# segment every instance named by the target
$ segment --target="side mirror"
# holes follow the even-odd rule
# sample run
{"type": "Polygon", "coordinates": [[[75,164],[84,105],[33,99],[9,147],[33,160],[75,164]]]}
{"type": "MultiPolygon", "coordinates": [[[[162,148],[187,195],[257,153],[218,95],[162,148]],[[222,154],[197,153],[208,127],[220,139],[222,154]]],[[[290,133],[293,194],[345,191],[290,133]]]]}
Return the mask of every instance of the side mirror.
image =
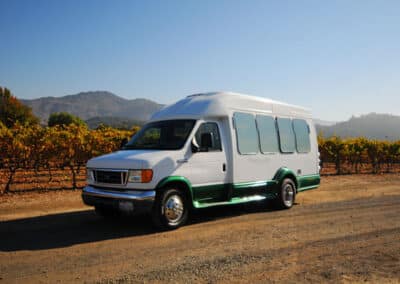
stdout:
{"type": "Polygon", "coordinates": [[[212,133],[203,133],[201,136],[201,143],[200,148],[206,150],[207,152],[209,147],[210,149],[212,146],[212,139],[213,141],[212,133]]]}
{"type": "Polygon", "coordinates": [[[197,143],[195,138],[194,137],[191,143],[191,147],[192,153],[196,153],[199,152],[200,148],[198,144],[197,143]]]}

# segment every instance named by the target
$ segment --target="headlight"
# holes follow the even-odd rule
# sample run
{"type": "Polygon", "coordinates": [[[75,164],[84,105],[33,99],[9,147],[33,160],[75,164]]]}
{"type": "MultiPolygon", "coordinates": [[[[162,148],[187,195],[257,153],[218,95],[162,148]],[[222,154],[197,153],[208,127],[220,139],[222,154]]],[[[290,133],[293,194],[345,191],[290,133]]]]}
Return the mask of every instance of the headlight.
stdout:
{"type": "Polygon", "coordinates": [[[93,174],[93,170],[89,169],[86,169],[86,175],[87,181],[93,181],[94,179],[93,174]]]}
{"type": "Polygon", "coordinates": [[[128,182],[135,183],[147,183],[151,181],[152,180],[153,172],[151,169],[145,169],[143,170],[129,170],[128,182]]]}

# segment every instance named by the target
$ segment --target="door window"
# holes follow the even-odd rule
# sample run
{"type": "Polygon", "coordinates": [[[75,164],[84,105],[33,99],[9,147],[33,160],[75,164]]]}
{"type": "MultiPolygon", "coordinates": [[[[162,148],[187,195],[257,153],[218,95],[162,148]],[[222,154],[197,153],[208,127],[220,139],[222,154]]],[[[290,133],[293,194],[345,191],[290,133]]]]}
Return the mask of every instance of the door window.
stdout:
{"type": "Polygon", "coordinates": [[[212,146],[208,148],[207,152],[208,151],[222,151],[221,142],[219,131],[217,123],[213,122],[206,122],[201,124],[195,135],[195,138],[197,143],[200,147],[200,151],[204,151],[207,149],[201,149],[201,138],[202,134],[206,133],[210,133],[211,134],[212,142],[212,146]]]}

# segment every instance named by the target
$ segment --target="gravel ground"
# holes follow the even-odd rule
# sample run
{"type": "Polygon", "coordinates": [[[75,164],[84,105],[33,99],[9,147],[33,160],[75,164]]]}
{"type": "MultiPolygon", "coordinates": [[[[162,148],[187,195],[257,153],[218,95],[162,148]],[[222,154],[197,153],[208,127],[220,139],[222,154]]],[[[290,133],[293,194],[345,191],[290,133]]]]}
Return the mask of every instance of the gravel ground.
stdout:
{"type": "Polygon", "coordinates": [[[277,211],[269,209],[262,203],[206,209],[194,213],[190,224],[177,230],[168,232],[157,232],[153,228],[148,217],[124,218],[113,220],[105,220],[96,216],[91,208],[82,205],[79,192],[67,191],[20,194],[0,197],[0,283],[48,282],[92,282],[109,283],[132,282],[198,282],[202,283],[219,282],[256,282],[286,283],[313,282],[336,283],[341,282],[400,283],[400,175],[355,175],[348,176],[324,177],[319,189],[298,194],[296,205],[290,210],[277,211]]]}

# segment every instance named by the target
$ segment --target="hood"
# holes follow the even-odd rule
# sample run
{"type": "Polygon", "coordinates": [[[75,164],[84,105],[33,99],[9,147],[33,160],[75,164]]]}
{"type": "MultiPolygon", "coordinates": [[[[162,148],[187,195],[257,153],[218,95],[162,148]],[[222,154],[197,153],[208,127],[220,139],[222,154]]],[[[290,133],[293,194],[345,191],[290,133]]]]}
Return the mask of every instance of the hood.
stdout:
{"type": "Polygon", "coordinates": [[[175,156],[172,153],[175,151],[151,150],[122,150],[90,159],[87,163],[87,168],[97,168],[120,169],[147,169],[152,168],[159,163],[167,157],[175,156]]]}

